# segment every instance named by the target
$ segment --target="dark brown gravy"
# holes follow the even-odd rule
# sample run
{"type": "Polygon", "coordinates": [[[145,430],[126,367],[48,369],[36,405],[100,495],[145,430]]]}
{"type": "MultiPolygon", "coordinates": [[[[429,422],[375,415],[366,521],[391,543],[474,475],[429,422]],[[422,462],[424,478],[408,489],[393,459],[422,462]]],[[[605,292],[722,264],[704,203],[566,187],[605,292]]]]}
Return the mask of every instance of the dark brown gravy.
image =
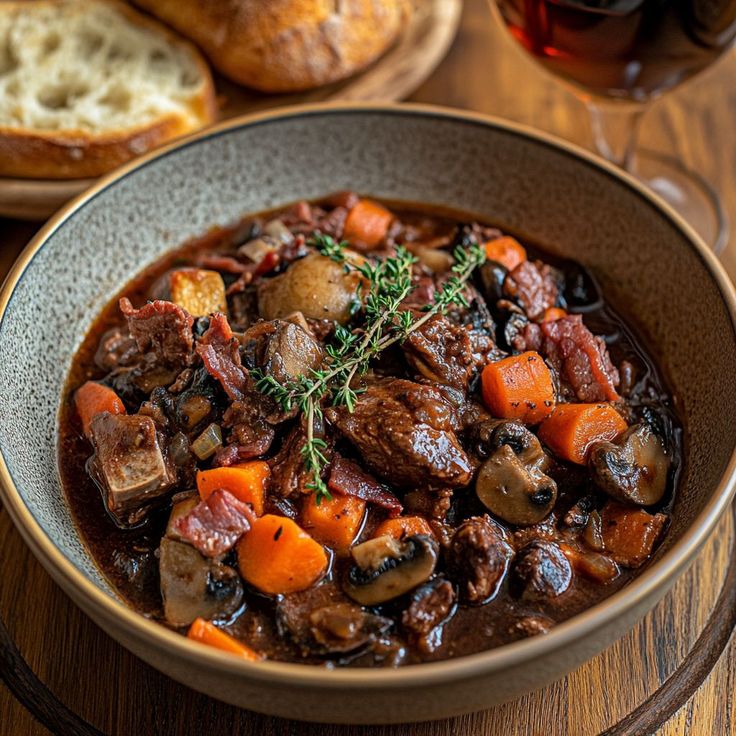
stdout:
{"type": "MultiPolygon", "coordinates": [[[[63,486],[80,533],[103,574],[131,607],[147,617],[164,623],[158,584],[158,562],[155,554],[164,529],[169,508],[152,515],[145,526],[128,531],[120,529],[106,513],[98,490],[84,468],[91,451],[71,401],[73,390],[86,380],[104,376],[92,361],[102,332],[123,322],[117,307],[119,296],[127,295],[135,305],[145,301],[150,286],[163,272],[200,250],[227,249],[227,245],[241,239],[254,215],[234,227],[216,230],[173,251],[143,271],[108,304],[94,322],[73,361],[60,416],[59,465],[63,486]]],[[[556,599],[528,606],[510,595],[507,582],[491,603],[474,607],[459,606],[441,631],[441,643],[431,654],[407,647],[404,663],[445,659],[486,650],[519,638],[512,624],[526,614],[544,614],[557,623],[578,614],[622,587],[635,575],[635,571],[626,570],[609,585],[599,585],[578,577],[568,592],[556,599]]],[[[681,458],[682,429],[676,417],[665,381],[642,343],[628,323],[606,302],[601,307],[585,313],[586,323],[594,333],[605,336],[615,365],[625,358],[638,365],[640,379],[634,396],[657,398],[672,424],[671,440],[675,467],[669,492],[660,506],[665,513],[671,509],[681,458]]],[[[245,639],[272,659],[333,664],[320,659],[305,659],[297,648],[275,630],[272,601],[252,591],[247,593],[244,605],[227,624],[228,631],[245,639]]],[[[458,213],[413,205],[387,203],[403,221],[430,216],[445,224],[479,219],[458,213]]],[[[576,496],[575,480],[560,481],[560,495],[556,508],[567,508],[576,496]]],[[[566,271],[571,265],[533,246],[529,252],[566,271]]],[[[369,665],[378,663],[375,657],[363,656],[340,664],[369,665]]],[[[369,528],[380,520],[380,513],[368,521],[369,528]]],[[[473,507],[474,498],[458,502],[473,507]]]]}

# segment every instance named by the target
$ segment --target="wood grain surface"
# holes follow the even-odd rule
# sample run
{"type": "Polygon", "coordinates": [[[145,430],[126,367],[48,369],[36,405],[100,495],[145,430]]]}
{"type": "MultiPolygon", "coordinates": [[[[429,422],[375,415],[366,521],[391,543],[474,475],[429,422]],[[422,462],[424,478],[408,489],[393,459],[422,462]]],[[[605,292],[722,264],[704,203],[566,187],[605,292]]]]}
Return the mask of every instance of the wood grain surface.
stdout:
{"type": "MultiPolygon", "coordinates": [[[[645,620],[608,650],[555,685],[493,710],[447,721],[394,727],[343,727],[300,724],[261,716],[227,706],[173,683],[123,650],[74,607],[33,559],[5,513],[0,509],[0,617],[33,673],[71,710],[102,733],[118,736],[186,734],[265,736],[447,736],[458,734],[485,736],[592,736],[610,729],[609,734],[643,734],[641,717],[667,716],[667,706],[694,690],[694,695],[657,731],[658,736],[726,736],[735,732],[736,640],[729,644],[708,676],[709,657],[717,656],[736,608],[729,594],[718,600],[726,577],[732,582],[736,567],[728,568],[736,535],[732,516],[725,517],[693,567],[645,620]],[[645,703],[633,720],[621,720],[645,703]]],[[[519,120],[586,145],[590,134],[583,105],[517,51],[492,23],[484,0],[466,0],[460,34],[449,57],[411,99],[473,109],[519,120]]],[[[736,140],[732,134],[736,115],[736,53],[731,55],[692,83],[659,101],[647,113],[642,131],[643,146],[676,155],[710,181],[721,194],[732,219],[736,222],[736,140]]],[[[37,735],[49,733],[0,685],[0,736],[37,735]]],[[[0,219],[0,270],[4,273],[34,228],[26,224],[0,219]]],[[[722,257],[731,276],[736,278],[736,248],[730,247],[722,257]]]]}

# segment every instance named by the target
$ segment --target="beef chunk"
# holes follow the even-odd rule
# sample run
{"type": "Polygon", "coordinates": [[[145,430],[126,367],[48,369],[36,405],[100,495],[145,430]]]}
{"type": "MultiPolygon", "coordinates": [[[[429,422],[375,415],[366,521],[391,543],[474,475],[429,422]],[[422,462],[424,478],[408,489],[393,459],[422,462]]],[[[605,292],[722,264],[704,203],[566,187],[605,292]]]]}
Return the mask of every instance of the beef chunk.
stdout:
{"type": "Polygon", "coordinates": [[[369,469],[377,475],[399,485],[414,487],[457,487],[467,485],[471,479],[470,461],[459,443],[454,431],[457,420],[451,407],[435,388],[400,379],[384,379],[370,384],[360,396],[353,413],[342,407],[328,409],[324,414],[358,450],[369,469]]]}
{"type": "Polygon", "coordinates": [[[455,325],[442,315],[436,315],[419,329],[411,333],[403,345],[405,357],[411,366],[424,378],[461,389],[466,391],[470,381],[487,361],[489,352],[493,349],[493,342],[467,326],[455,325]]]}
{"type": "Polygon", "coordinates": [[[246,374],[242,367],[239,350],[239,342],[234,336],[226,318],[223,314],[218,313],[212,316],[208,330],[203,335],[196,348],[197,354],[201,357],[207,371],[222,387],[225,392],[232,401],[238,401],[243,400],[248,382],[246,374]]]}
{"type": "Polygon", "coordinates": [[[637,507],[631,507],[609,501],[604,507],[601,513],[601,528],[604,547],[607,554],[616,562],[625,567],[634,568],[640,567],[649,557],[662,535],[667,521],[667,516],[661,513],[651,514],[637,507]]]}
{"type": "Polygon", "coordinates": [[[151,417],[136,415],[115,415],[104,413],[95,417],[90,425],[91,439],[95,452],[92,462],[92,467],[104,490],[107,509],[122,526],[134,524],[142,520],[152,503],[171,490],[176,481],[175,473],[164,457],[156,432],[156,425],[151,417]]]}
{"type": "Polygon", "coordinates": [[[123,297],[120,301],[120,308],[123,314],[127,318],[130,335],[135,339],[139,352],[153,354],[156,363],[182,368],[191,362],[193,345],[193,317],[180,307],[172,302],[158,300],[147,303],[139,309],[134,309],[129,299],[123,297]]]}
{"type": "Polygon", "coordinates": [[[547,308],[555,306],[559,293],[559,273],[550,266],[539,261],[524,261],[509,273],[504,283],[504,291],[508,296],[517,300],[531,319],[535,319],[541,316],[547,308]]]}
{"type": "Polygon", "coordinates": [[[341,494],[354,496],[384,508],[388,511],[391,518],[400,515],[403,509],[402,505],[396,497],[374,478],[359,467],[356,463],[336,455],[331,464],[328,485],[329,489],[341,494]]]}
{"type": "Polygon", "coordinates": [[[189,513],[177,520],[174,529],[184,541],[190,542],[205,557],[218,557],[231,549],[242,535],[248,531],[255,516],[250,506],[234,497],[230,492],[223,490],[215,490],[209,497],[196,505],[189,513]]]}
{"type": "Polygon", "coordinates": [[[569,315],[561,319],[541,324],[528,324],[515,339],[513,345],[514,349],[519,351],[536,350],[554,367],[570,388],[574,396],[581,402],[615,401],[619,398],[616,388],[619,383],[619,373],[613,365],[603,339],[592,334],[583,323],[581,315],[569,315]]]}
{"type": "Polygon", "coordinates": [[[572,581],[572,567],[560,548],[554,543],[540,540],[531,543],[525,547],[517,554],[514,570],[514,580],[515,586],[521,598],[529,600],[536,600],[554,598],[565,592],[569,587],[572,581]]]}
{"type": "Polygon", "coordinates": [[[365,649],[390,628],[392,623],[390,619],[368,613],[352,602],[333,583],[326,583],[316,587],[283,596],[277,606],[276,612],[278,625],[282,634],[288,634],[301,649],[304,655],[315,654],[326,656],[331,655],[343,655],[365,649]]]}
{"type": "Polygon", "coordinates": [[[410,604],[404,611],[401,619],[403,628],[416,640],[417,644],[423,651],[430,652],[434,650],[439,643],[436,633],[441,624],[450,616],[455,603],[456,596],[453,586],[448,580],[438,577],[416,589],[412,594],[410,604]]]}
{"type": "Polygon", "coordinates": [[[140,357],[135,339],[128,334],[124,333],[118,326],[105,332],[101,338],[94,359],[96,365],[106,371],[111,371],[120,367],[129,366],[140,357]]]}
{"type": "Polygon", "coordinates": [[[269,450],[275,437],[274,427],[270,425],[264,416],[264,410],[260,395],[249,393],[244,396],[242,401],[235,401],[226,410],[223,416],[223,426],[230,429],[227,446],[217,451],[214,462],[218,466],[228,466],[260,456],[269,450]]]}
{"type": "MultiPolygon", "coordinates": [[[[305,468],[302,450],[306,442],[306,434],[302,426],[298,424],[286,438],[280,450],[269,462],[271,466],[271,473],[270,487],[284,497],[297,496],[301,494],[307,494],[312,492],[307,486],[312,480],[312,476],[305,468]]],[[[327,457],[329,457],[329,451],[324,451],[327,457]]]]}
{"type": "Polygon", "coordinates": [[[461,597],[470,603],[478,604],[486,602],[496,595],[507,571],[513,552],[503,529],[488,517],[472,517],[461,524],[454,534],[446,559],[448,575],[459,584],[461,597]]]}

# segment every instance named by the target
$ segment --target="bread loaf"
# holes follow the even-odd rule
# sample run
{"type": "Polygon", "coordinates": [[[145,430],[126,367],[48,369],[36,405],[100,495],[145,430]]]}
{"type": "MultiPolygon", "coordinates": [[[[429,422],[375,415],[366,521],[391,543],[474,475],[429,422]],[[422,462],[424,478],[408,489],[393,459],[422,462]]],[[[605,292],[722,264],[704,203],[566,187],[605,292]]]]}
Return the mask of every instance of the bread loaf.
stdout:
{"type": "Polygon", "coordinates": [[[192,44],[179,38],[160,23],[146,17],[118,0],[37,0],[33,2],[0,2],[0,176],[59,179],[97,176],[167,140],[202,127],[215,118],[215,96],[211,75],[204,59],[192,44]]]}
{"type": "Polygon", "coordinates": [[[134,0],[138,5],[167,23],[200,46],[216,69],[234,81],[267,92],[287,92],[305,90],[344,78],[362,69],[384,52],[397,37],[411,9],[410,0],[216,0],[134,0]]]}

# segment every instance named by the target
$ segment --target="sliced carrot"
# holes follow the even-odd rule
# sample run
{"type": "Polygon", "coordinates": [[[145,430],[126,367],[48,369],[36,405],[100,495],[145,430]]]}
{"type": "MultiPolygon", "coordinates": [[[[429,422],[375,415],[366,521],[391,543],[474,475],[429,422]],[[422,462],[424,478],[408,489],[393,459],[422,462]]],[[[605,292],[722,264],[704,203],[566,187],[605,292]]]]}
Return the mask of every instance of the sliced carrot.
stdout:
{"type": "Polygon", "coordinates": [[[556,407],[553,413],[541,423],[538,433],[539,437],[559,458],[578,464],[585,464],[588,452],[593,443],[603,440],[612,440],[627,428],[627,424],[620,414],[609,404],[561,404],[556,407]]]}
{"type": "Polygon", "coordinates": [[[504,236],[494,240],[488,241],[484,244],[484,247],[487,259],[499,263],[509,271],[515,269],[518,265],[527,260],[527,255],[526,250],[515,238],[508,236],[504,236]]]}
{"type": "Polygon", "coordinates": [[[186,637],[199,642],[239,656],[250,661],[260,661],[264,659],[262,655],[215,626],[211,623],[199,617],[192,622],[186,637]]]}
{"type": "Polygon", "coordinates": [[[82,423],[84,433],[89,437],[90,433],[90,425],[95,416],[105,412],[113,414],[125,414],[126,410],[123,403],[114,390],[94,381],[88,381],[75,392],[74,399],[76,407],[82,423]]]}
{"type": "Polygon", "coordinates": [[[348,548],[360,532],[365,516],[366,502],[358,497],[334,493],[331,499],[323,498],[318,506],[313,495],[305,496],[301,517],[304,528],[315,538],[320,542],[337,550],[343,550],[348,548]]]}
{"type": "Polygon", "coordinates": [[[376,202],[366,199],[360,199],[349,212],[343,230],[343,237],[354,246],[371,249],[379,245],[385,238],[394,216],[389,210],[376,202]]]}
{"type": "Polygon", "coordinates": [[[402,516],[391,519],[388,519],[382,522],[376,529],[373,535],[374,537],[389,536],[399,540],[403,537],[418,535],[423,535],[434,536],[433,531],[429,524],[424,518],[417,516],[402,516]]]}
{"type": "Polygon", "coordinates": [[[255,520],[250,529],[242,538],[237,547],[239,568],[244,579],[263,592],[271,595],[282,594],[304,590],[320,579],[327,569],[328,559],[325,549],[290,518],[267,514],[255,520]]]}
{"type": "Polygon", "coordinates": [[[490,410],[497,418],[517,419],[529,424],[536,424],[552,412],[556,401],[555,391],[551,373],[541,356],[537,353],[530,351],[488,364],[484,369],[481,376],[482,392],[483,399],[490,410]]]}
{"type": "Polygon", "coordinates": [[[226,490],[241,501],[251,504],[256,515],[261,516],[264,510],[264,499],[267,482],[270,476],[270,468],[267,462],[259,460],[255,460],[243,464],[198,471],[196,481],[200,497],[204,500],[215,490],[226,490]]]}
{"type": "Polygon", "coordinates": [[[563,318],[567,316],[567,312],[563,309],[555,307],[548,307],[544,312],[540,321],[543,323],[555,321],[563,318]]]}

